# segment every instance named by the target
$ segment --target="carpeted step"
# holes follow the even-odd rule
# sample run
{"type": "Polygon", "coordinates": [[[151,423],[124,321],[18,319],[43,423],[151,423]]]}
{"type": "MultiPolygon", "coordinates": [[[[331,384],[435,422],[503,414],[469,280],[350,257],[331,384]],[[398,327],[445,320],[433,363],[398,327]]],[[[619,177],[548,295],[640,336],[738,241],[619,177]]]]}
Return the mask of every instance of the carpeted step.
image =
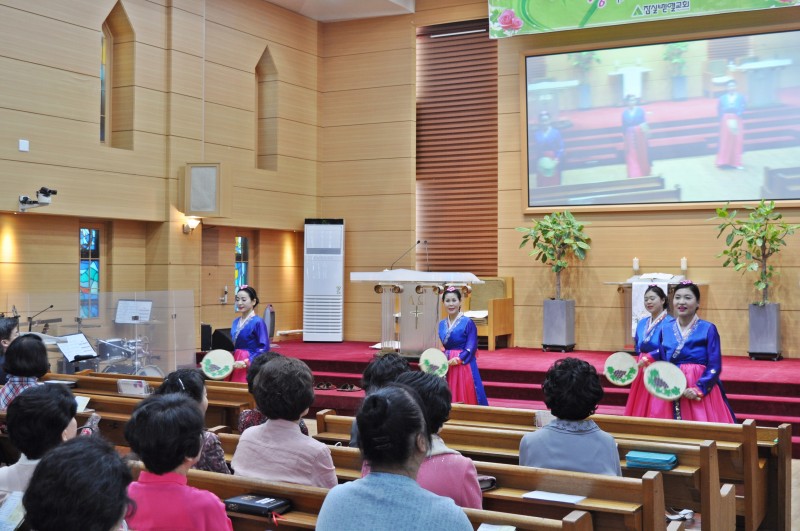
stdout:
{"type": "Polygon", "coordinates": [[[755,420],[758,426],[772,427],[776,427],[782,424],[787,423],[791,424],[793,436],[800,436],[800,417],[752,414],[743,413],[745,414],[737,415],[737,422],[740,423],[746,419],[751,419],[755,420]]]}
{"type": "MultiPolygon", "coordinates": [[[[490,399],[494,398],[503,399],[516,399],[543,402],[544,398],[541,384],[489,381],[484,380],[484,387],[487,395],[490,399]]],[[[604,388],[605,393],[602,402],[605,405],[616,406],[624,406],[630,390],[626,387],[609,386],[604,388]]]]}
{"type": "Polygon", "coordinates": [[[332,371],[312,371],[315,385],[325,382],[328,382],[336,386],[337,388],[344,384],[348,383],[361,386],[362,373],[343,373],[332,371]]]}
{"type": "Polygon", "coordinates": [[[784,416],[791,417],[800,417],[800,397],[786,397],[770,395],[740,394],[733,394],[727,393],[729,403],[739,417],[739,411],[762,415],[784,416]]]}
{"type": "MultiPolygon", "coordinates": [[[[547,408],[543,401],[532,401],[515,399],[489,398],[489,405],[499,407],[517,408],[539,410],[546,410],[547,408]]],[[[612,406],[601,404],[598,408],[597,413],[612,415],[622,415],[624,412],[624,406],[612,406]]]]}

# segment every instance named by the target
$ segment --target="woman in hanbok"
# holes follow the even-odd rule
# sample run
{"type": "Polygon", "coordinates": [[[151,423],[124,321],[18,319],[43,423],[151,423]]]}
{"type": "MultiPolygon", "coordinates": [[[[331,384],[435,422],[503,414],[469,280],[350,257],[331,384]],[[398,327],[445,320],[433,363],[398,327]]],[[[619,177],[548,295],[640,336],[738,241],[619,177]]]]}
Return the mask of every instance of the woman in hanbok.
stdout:
{"type": "Polygon", "coordinates": [[[255,289],[243,284],[237,291],[235,301],[237,309],[242,315],[233,320],[231,333],[234,344],[234,370],[228,380],[236,382],[246,382],[247,368],[255,357],[269,350],[269,338],[266,324],[254,311],[259,302],[255,289]]]}
{"type": "Polygon", "coordinates": [[[539,127],[534,133],[533,164],[536,175],[536,187],[561,185],[561,161],[564,149],[563,138],[559,130],[552,126],[551,118],[548,112],[542,111],[539,116],[539,127]]]}
{"type": "Polygon", "coordinates": [[[737,90],[736,81],[729,81],[727,85],[728,91],[719,98],[718,105],[718,113],[720,121],[720,131],[716,166],[720,168],[728,168],[732,167],[741,170],[745,169],[742,164],[743,142],[743,115],[745,108],[745,98],[737,90]]]}
{"type": "Polygon", "coordinates": [[[639,320],[634,338],[634,344],[640,366],[640,370],[631,386],[625,409],[625,416],[648,417],[649,403],[653,398],[644,386],[643,375],[646,356],[659,350],[663,327],[670,327],[674,320],[668,313],[668,297],[659,286],[653,284],[648,287],[644,294],[644,307],[650,313],[649,317],[639,320]]]}
{"type": "Polygon", "coordinates": [[[735,419],[719,379],[722,367],[720,337],[715,325],[697,317],[700,298],[699,288],[691,281],[685,280],[678,285],[673,297],[673,306],[677,312],[677,318],[672,323],[664,325],[662,329],[662,340],[658,352],[648,356],[650,360],[668,361],[677,365],[686,377],[687,387],[680,399],[674,402],[653,398],[650,402],[650,417],[709,422],[734,423],[735,419]]]}
{"type": "Polygon", "coordinates": [[[450,286],[445,289],[442,299],[448,316],[439,323],[438,333],[449,363],[447,378],[453,398],[453,403],[488,405],[488,401],[484,390],[477,363],[477,328],[470,318],[464,316],[461,310],[461,293],[458,288],[450,286]]]}
{"type": "Polygon", "coordinates": [[[626,99],[628,106],[622,114],[622,123],[624,139],[626,165],[628,178],[642,177],[650,175],[651,169],[649,154],[648,138],[649,130],[644,111],[637,103],[637,97],[629,94],[626,99]]]}

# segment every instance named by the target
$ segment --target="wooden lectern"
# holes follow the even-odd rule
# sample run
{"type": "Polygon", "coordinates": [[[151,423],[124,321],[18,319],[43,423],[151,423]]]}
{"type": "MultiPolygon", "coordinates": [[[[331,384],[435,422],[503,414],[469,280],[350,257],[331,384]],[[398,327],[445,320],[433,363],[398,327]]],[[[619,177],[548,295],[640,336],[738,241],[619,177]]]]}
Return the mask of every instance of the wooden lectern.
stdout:
{"type": "Polygon", "coordinates": [[[394,350],[408,356],[419,356],[425,349],[438,347],[437,329],[440,315],[440,295],[442,286],[446,284],[464,286],[475,283],[483,283],[474,274],[451,272],[424,272],[402,269],[375,272],[351,272],[351,282],[375,282],[375,292],[381,294],[381,350],[394,350]],[[399,339],[396,335],[395,315],[399,300],[399,339]]]}

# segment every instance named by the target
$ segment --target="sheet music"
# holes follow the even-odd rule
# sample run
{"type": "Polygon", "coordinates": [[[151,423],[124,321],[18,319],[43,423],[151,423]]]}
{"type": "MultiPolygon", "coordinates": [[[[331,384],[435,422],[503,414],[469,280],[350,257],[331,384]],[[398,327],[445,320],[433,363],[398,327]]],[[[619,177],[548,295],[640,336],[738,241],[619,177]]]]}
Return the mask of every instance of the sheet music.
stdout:
{"type": "Polygon", "coordinates": [[[120,299],[117,304],[116,315],[114,321],[119,324],[133,324],[146,322],[150,321],[153,300],[138,300],[120,299]]]}
{"type": "Polygon", "coordinates": [[[3,500],[0,506],[0,531],[13,531],[17,529],[21,523],[24,517],[24,508],[22,504],[23,492],[15,491],[6,496],[3,500]]]}
{"type": "Polygon", "coordinates": [[[61,336],[61,340],[66,338],[67,342],[60,342],[56,343],[57,346],[66,359],[70,362],[74,362],[76,356],[87,356],[96,357],[97,353],[93,349],[86,336],[82,333],[70,334],[72,335],[61,336]]]}

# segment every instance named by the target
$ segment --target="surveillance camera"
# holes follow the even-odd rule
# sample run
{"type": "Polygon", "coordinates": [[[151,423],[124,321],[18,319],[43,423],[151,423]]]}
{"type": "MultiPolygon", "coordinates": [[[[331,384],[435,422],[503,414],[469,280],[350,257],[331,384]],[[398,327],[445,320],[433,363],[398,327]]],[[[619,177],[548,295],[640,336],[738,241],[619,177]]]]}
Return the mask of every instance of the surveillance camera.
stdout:
{"type": "Polygon", "coordinates": [[[19,195],[19,202],[22,204],[28,204],[31,202],[30,197],[25,195],[21,195],[20,197],[19,195]]]}
{"type": "Polygon", "coordinates": [[[57,190],[46,188],[48,187],[43,187],[37,192],[37,196],[40,196],[49,197],[52,195],[57,195],[57,190]]]}

